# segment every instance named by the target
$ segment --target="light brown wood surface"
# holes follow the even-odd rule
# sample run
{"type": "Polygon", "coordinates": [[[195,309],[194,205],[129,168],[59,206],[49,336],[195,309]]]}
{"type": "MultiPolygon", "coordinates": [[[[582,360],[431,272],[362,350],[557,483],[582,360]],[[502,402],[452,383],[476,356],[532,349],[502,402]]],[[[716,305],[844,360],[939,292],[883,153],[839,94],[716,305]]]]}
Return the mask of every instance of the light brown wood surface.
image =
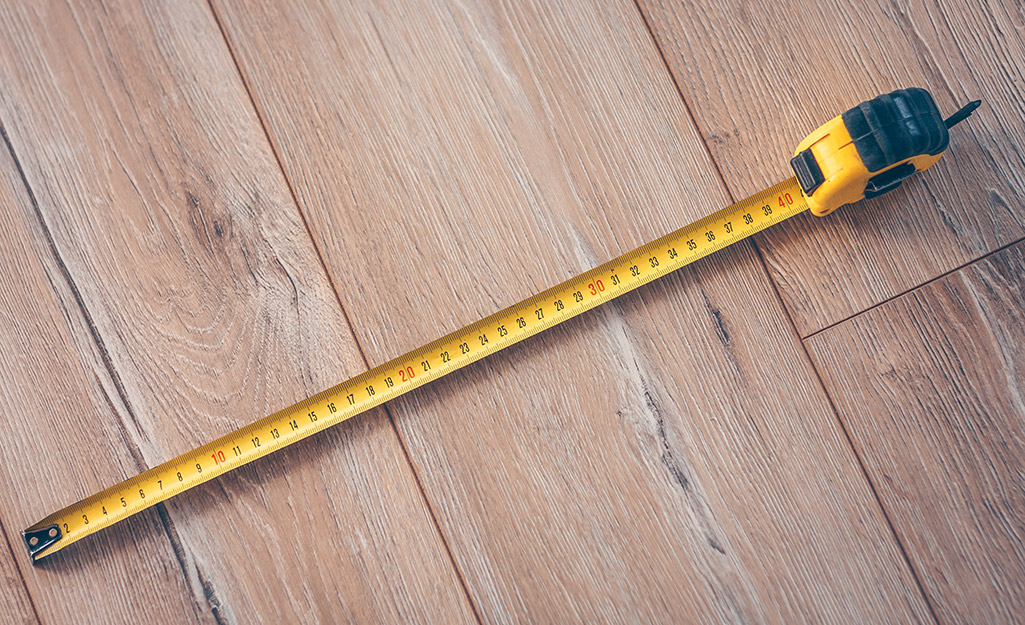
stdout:
{"type": "MultiPolygon", "coordinates": [[[[4,365],[0,382],[5,439],[2,446],[0,506],[6,539],[14,550],[10,566],[20,572],[2,594],[15,600],[27,587],[41,621],[72,622],[83,615],[126,622],[136,615],[141,619],[168,622],[214,622],[208,610],[198,612],[160,515],[153,511],[128,520],[123,526],[94,537],[88,550],[70,550],[36,569],[28,563],[19,531],[48,511],[96,491],[138,470],[128,448],[130,437],[114,385],[76,298],[49,246],[49,241],[5,143],[0,159],[0,196],[5,210],[0,211],[0,255],[4,269],[0,283],[0,303],[4,331],[0,336],[4,365]],[[96,597],[106,598],[104,605],[91,608],[96,597]],[[143,597],[162,597],[166,600],[139,602],[143,597]]],[[[4,621],[35,617],[5,610],[4,621]]]]}
{"type": "Polygon", "coordinates": [[[1017,245],[812,338],[808,345],[869,472],[878,476],[879,492],[943,623],[1017,623],[1025,609],[1025,392],[1020,373],[1025,364],[1025,244],[1017,245]]]}
{"type": "MultiPolygon", "coordinates": [[[[18,279],[25,279],[18,263],[31,262],[20,231],[9,223],[6,215],[28,199],[24,196],[24,187],[16,176],[8,175],[14,172],[8,153],[5,149],[0,152],[0,171],[8,174],[0,179],[0,205],[5,209],[0,212],[0,227],[6,235],[0,238],[0,256],[3,260],[4,273],[18,279]]],[[[2,623],[39,623],[25,584],[15,560],[23,555],[20,541],[11,541],[6,531],[0,549],[0,614],[2,623]]],[[[0,422],[5,431],[20,431],[18,413],[7,408],[10,398],[19,392],[11,387],[20,384],[11,378],[16,372],[16,368],[5,366],[0,372],[0,392],[5,408],[0,414],[0,422]]],[[[6,443],[0,447],[0,478],[3,484],[13,484],[20,476],[5,469],[24,464],[19,457],[11,457],[12,446],[6,443]]],[[[3,279],[0,283],[0,302],[5,303],[0,309],[0,322],[5,330],[13,324],[15,315],[4,294],[11,283],[3,279]]],[[[41,325],[52,310],[48,309],[46,301],[36,302],[26,301],[24,307],[33,311],[27,318],[41,325]]],[[[0,345],[6,366],[10,355],[19,353],[18,345],[11,341],[11,332],[0,332],[0,345]]],[[[0,488],[0,497],[6,498],[9,488],[0,488]]],[[[0,502],[0,513],[8,507],[0,502]]],[[[30,419],[23,417],[19,420],[31,423],[30,419]]],[[[28,345],[36,344],[33,339],[28,345]]],[[[1,524],[0,529],[7,530],[1,524]]]]}
{"type": "MultiPolygon", "coordinates": [[[[362,361],[209,9],[201,2],[111,6],[13,6],[2,16],[0,117],[36,202],[10,202],[4,267],[25,263],[24,280],[5,271],[4,297],[14,312],[3,336],[16,344],[6,351],[4,415],[26,425],[4,444],[5,464],[18,471],[4,479],[3,524],[11,543],[20,543],[19,530],[47,513],[360,371],[362,361]]],[[[36,568],[23,557],[17,561],[43,621],[129,621],[137,612],[143,622],[294,620],[473,621],[471,612],[390,422],[380,413],[346,425],[186,494],[36,568]]]]}
{"type": "Polygon", "coordinates": [[[1021,197],[1025,196],[1025,119],[1024,115],[1025,21],[1021,3],[944,1],[814,2],[787,0],[758,8],[735,2],[638,0],[731,195],[740,199],[792,174],[787,164],[797,144],[814,128],[861,101],[900,87],[921,86],[931,91],[947,116],[972,99],[984,100],[976,116],[952,131],[951,152],[924,176],[883,197],[845,208],[823,221],[806,214],[757,237],[778,288],[802,336],[809,335],[1025,236],[1021,197]]]}
{"type": "Polygon", "coordinates": [[[39,620],[33,609],[27,590],[15,563],[16,554],[9,543],[0,547],[6,549],[0,558],[0,586],[3,590],[0,594],[0,614],[3,614],[3,622],[17,624],[37,624],[39,620]]]}
{"type": "Polygon", "coordinates": [[[937,623],[1011,621],[1023,608],[1021,405],[1022,250],[1014,246],[930,284],[926,282],[1022,237],[1021,12],[1015,6],[823,6],[791,0],[782,7],[712,3],[522,2],[193,0],[155,3],[47,2],[0,4],[0,425],[0,582],[0,623],[509,622],[937,623]],[[955,132],[950,156],[892,197],[848,208],[828,219],[799,218],[349,422],[195,490],[31,566],[19,530],[65,504],[479,318],[784,178],[791,148],[819,123],[865,98],[910,82],[933,89],[945,110],[980,95],[987,107],[955,132]],[[809,96],[804,50],[821,57],[819,91],[809,96]]]}

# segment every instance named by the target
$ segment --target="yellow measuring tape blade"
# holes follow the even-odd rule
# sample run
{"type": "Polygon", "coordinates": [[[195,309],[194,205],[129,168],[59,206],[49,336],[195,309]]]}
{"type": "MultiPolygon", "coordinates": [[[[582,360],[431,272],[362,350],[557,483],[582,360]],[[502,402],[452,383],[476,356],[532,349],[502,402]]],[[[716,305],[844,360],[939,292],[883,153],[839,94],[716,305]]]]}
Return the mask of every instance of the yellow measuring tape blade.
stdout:
{"type": "Polygon", "coordinates": [[[118,484],[44,518],[22,533],[33,560],[38,560],[157,503],[350,418],[624,294],[803,211],[808,208],[797,181],[792,178],[457,331],[118,484]]]}

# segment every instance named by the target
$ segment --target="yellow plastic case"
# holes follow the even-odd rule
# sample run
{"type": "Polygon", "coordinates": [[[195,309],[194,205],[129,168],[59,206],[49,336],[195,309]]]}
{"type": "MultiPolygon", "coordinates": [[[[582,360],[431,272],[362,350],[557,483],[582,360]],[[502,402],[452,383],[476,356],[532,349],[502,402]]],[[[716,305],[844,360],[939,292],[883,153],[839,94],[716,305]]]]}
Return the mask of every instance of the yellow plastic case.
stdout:
{"type": "Polygon", "coordinates": [[[791,164],[812,212],[818,216],[825,216],[842,205],[881,195],[898,187],[903,180],[937,162],[949,143],[948,129],[969,116],[981,102],[977,100],[970,103],[946,120],[941,115],[930,93],[921,87],[897,90],[864,102],[827,122],[800,143],[791,164]]]}

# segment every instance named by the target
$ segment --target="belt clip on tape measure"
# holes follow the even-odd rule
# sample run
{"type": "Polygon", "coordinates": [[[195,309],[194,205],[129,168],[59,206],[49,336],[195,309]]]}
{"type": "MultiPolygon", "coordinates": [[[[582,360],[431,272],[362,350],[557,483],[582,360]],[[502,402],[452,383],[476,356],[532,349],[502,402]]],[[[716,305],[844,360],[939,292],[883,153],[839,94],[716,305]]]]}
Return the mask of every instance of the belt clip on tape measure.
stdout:
{"type": "Polygon", "coordinates": [[[970,102],[944,121],[929,91],[919,88],[897,90],[864,102],[827,122],[800,143],[790,163],[813,214],[824,217],[840,206],[868,198],[877,197],[897,188],[908,177],[931,166],[939,160],[949,143],[948,129],[968,117],[981,103],[980,99],[970,102]]]}
{"type": "Polygon", "coordinates": [[[50,515],[23,531],[24,542],[34,562],[166,499],[341,422],[549,328],[811,208],[814,215],[826,215],[841,205],[894,190],[906,177],[935,163],[948,145],[948,128],[967,117],[980,103],[974,101],[943,121],[930,94],[922,89],[904,89],[867,101],[822,126],[802,143],[791,163],[797,176],[729,206],[536,295],[255,422],[161,464],[50,515]]]}

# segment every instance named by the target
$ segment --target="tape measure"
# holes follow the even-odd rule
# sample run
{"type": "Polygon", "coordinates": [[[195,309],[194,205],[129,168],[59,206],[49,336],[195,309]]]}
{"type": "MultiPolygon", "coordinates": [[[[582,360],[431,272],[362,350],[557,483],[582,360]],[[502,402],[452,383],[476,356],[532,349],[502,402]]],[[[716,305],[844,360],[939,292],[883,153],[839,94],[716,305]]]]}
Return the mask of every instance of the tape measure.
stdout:
{"type": "Polygon", "coordinates": [[[22,532],[25,544],[34,562],[100,530],[186,490],[339,423],[613,299],[806,210],[823,216],[841,205],[890,191],[912,174],[934,164],[949,144],[948,128],[970,115],[980,102],[972,102],[944,121],[929,93],[922,89],[903,89],[869,100],[824,124],[801,143],[791,163],[797,177],[792,178],[479,321],[249,425],[51,514],[22,532]]]}

